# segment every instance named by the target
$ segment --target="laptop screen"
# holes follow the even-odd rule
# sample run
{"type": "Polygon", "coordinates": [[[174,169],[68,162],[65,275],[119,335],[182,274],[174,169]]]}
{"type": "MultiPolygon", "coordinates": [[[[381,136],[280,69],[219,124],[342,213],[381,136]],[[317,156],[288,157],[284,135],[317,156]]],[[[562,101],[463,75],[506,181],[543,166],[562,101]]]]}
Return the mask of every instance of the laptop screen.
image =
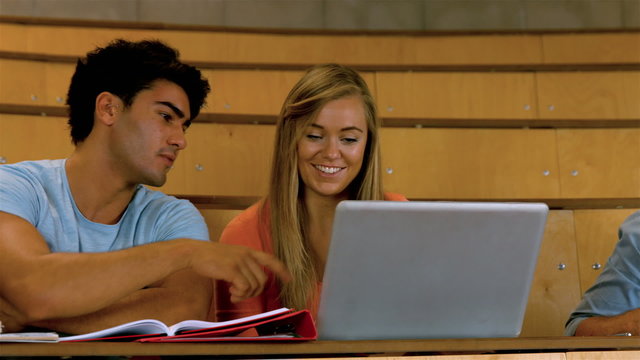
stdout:
{"type": "Polygon", "coordinates": [[[318,314],[319,339],[399,339],[497,337],[516,337],[520,331],[548,211],[546,204],[529,203],[430,202],[344,201],[337,207],[318,314]]]}

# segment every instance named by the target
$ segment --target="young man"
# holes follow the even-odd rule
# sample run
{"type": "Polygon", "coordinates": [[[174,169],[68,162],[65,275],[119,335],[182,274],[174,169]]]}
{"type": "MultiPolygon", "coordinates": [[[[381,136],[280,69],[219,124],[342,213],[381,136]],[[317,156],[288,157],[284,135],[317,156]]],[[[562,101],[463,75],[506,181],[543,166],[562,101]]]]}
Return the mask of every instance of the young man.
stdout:
{"type": "Polygon", "coordinates": [[[250,249],[209,242],[207,229],[202,217],[192,204],[148,189],[140,184],[160,186],[179,153],[186,145],[184,133],[203,104],[210,87],[198,70],[180,62],[176,51],[157,41],[132,42],[117,40],[105,47],[97,49],[78,62],[68,93],[70,135],[76,147],[69,159],[34,161],[0,166],[0,315],[0,320],[8,332],[19,331],[32,325],[68,333],[84,333],[143,318],[155,318],[170,324],[187,319],[203,319],[207,316],[211,295],[211,278],[228,281],[234,290],[231,294],[233,302],[261,293],[266,277],[263,266],[287,280],[289,276],[283,265],[273,257],[250,249]]]}

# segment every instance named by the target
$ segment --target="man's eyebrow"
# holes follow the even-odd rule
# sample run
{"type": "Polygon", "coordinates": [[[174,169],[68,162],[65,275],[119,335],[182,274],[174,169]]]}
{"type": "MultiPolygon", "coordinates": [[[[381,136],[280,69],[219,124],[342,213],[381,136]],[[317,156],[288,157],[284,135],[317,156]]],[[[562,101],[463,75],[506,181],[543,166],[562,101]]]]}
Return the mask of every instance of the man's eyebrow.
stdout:
{"type": "MultiPolygon", "coordinates": [[[[350,127],[346,127],[339,130],[342,131],[349,131],[354,130],[364,133],[364,131],[358,127],[354,126],[348,126],[350,127]]],[[[316,124],[314,123],[309,126],[320,129],[324,129],[324,127],[318,124],[316,124]]]]}
{"type": "Polygon", "coordinates": [[[172,103],[171,102],[163,101],[158,101],[157,103],[164,105],[168,107],[180,118],[184,118],[185,116],[183,112],[172,103]]]}

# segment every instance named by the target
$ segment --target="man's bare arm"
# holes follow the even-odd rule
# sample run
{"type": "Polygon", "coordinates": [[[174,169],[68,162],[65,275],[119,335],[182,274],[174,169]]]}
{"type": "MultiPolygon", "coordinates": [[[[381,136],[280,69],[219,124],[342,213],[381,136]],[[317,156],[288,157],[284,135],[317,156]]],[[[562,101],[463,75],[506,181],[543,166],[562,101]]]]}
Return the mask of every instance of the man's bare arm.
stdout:
{"type": "Polygon", "coordinates": [[[57,317],[71,317],[94,312],[110,305],[139,289],[165,278],[174,271],[186,267],[186,261],[179,258],[179,249],[169,250],[161,243],[114,252],[89,254],[65,253],[51,253],[44,240],[33,226],[19,217],[5,213],[0,213],[0,295],[24,314],[28,322],[57,317]]]}
{"type": "Polygon", "coordinates": [[[607,317],[601,316],[591,317],[581,321],[576,330],[575,336],[606,336],[624,334],[630,334],[636,336],[640,336],[640,309],[635,309],[616,316],[607,317]]]}
{"type": "Polygon", "coordinates": [[[212,294],[211,281],[188,270],[184,270],[173,274],[159,284],[139,290],[106,308],[90,314],[69,318],[46,320],[31,324],[35,326],[71,334],[78,334],[91,332],[115,326],[124,323],[142,319],[157,319],[169,325],[188,319],[206,320],[212,294]]]}
{"type": "Polygon", "coordinates": [[[17,216],[0,212],[0,297],[17,309],[20,318],[30,323],[53,319],[77,317],[97,312],[110,306],[141,289],[165,279],[171,274],[180,270],[191,269],[202,276],[229,281],[237,298],[251,297],[262,291],[265,276],[260,266],[267,267],[286,280],[289,275],[281,263],[268,255],[245,248],[194,240],[181,239],[150,244],[113,252],[99,253],[51,253],[44,240],[33,226],[17,216]]]}

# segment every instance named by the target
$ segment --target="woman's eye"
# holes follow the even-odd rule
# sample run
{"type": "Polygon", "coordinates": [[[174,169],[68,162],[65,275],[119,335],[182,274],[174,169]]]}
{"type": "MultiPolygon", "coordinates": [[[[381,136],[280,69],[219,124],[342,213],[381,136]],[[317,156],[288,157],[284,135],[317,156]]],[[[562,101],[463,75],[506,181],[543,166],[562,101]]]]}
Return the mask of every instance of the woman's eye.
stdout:
{"type": "Polygon", "coordinates": [[[322,138],[320,135],[310,134],[309,133],[306,137],[311,140],[318,140],[322,138]]]}
{"type": "Polygon", "coordinates": [[[348,144],[355,143],[359,141],[357,138],[342,138],[342,140],[343,142],[348,144]]]}

